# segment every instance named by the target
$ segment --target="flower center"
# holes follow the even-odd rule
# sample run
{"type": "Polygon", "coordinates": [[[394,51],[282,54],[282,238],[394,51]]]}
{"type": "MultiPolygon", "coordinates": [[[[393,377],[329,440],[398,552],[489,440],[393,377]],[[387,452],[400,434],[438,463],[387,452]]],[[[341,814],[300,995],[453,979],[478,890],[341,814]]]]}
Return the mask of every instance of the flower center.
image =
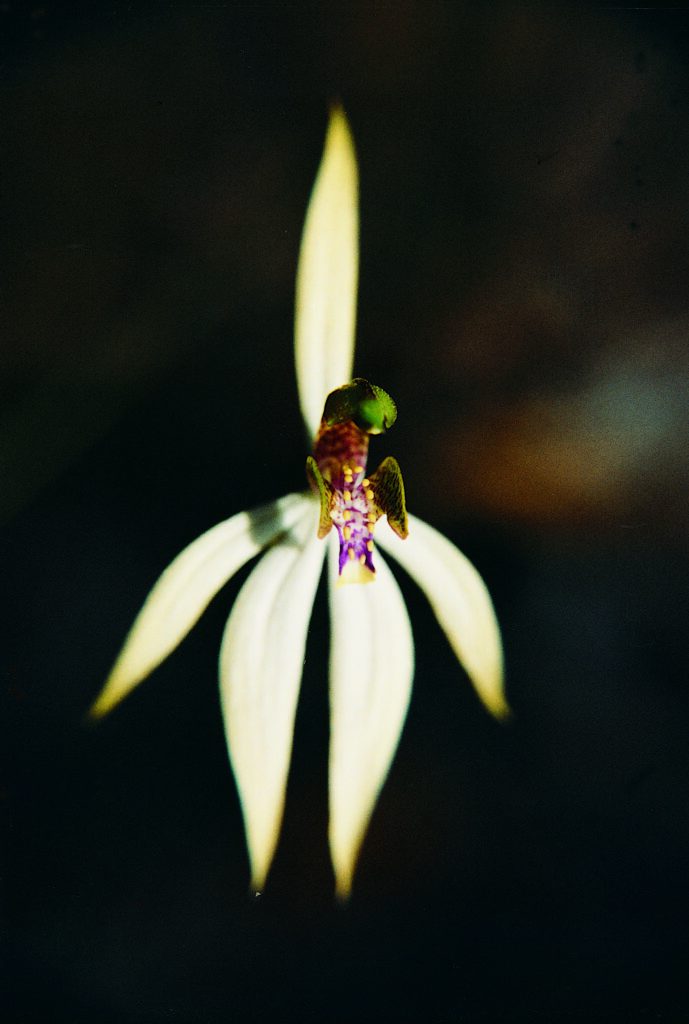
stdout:
{"type": "Polygon", "coordinates": [[[387,457],[373,474],[367,475],[369,434],[382,432],[395,419],[395,405],[386,393],[362,379],[358,378],[328,396],[320,426],[314,444],[313,455],[307,458],[307,476],[312,489],[320,498],[319,538],[325,537],[334,524],[339,538],[339,574],[342,582],[369,582],[375,579],[373,530],[378,519],[385,513],[392,529],[403,539],[407,534],[407,520],[402,479],[397,460],[387,457]]]}

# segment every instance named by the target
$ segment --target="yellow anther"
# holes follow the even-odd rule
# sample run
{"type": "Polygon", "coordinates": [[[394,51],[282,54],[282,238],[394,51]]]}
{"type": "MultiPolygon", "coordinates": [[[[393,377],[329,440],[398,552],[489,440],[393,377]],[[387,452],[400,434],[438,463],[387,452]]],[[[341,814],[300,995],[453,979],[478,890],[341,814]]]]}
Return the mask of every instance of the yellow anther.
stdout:
{"type": "Polygon", "coordinates": [[[348,555],[349,559],[353,561],[355,558],[355,554],[354,550],[351,546],[348,550],[348,555]]]}
{"type": "Polygon", "coordinates": [[[342,514],[343,516],[344,521],[348,521],[351,517],[351,511],[347,509],[345,509],[342,514]]]}
{"type": "Polygon", "coordinates": [[[351,529],[348,525],[343,528],[343,533],[344,539],[348,541],[350,539],[351,535],[351,529]]]}
{"type": "Polygon", "coordinates": [[[374,544],[372,540],[369,540],[366,545],[368,552],[372,552],[374,548],[374,544]]]}
{"type": "Polygon", "coordinates": [[[366,478],[365,477],[362,481],[362,485],[365,487],[368,487],[370,483],[370,479],[366,478]]]}
{"type": "MultiPolygon", "coordinates": [[[[366,558],[366,556],[362,553],[359,557],[359,561],[362,565],[365,564],[366,558]]],[[[351,548],[350,551],[352,550],[351,548]]]]}
{"type": "Polygon", "coordinates": [[[343,493],[343,495],[345,502],[350,502],[352,497],[351,492],[351,491],[345,489],[343,493]]]}
{"type": "Polygon", "coordinates": [[[359,465],[354,467],[354,471],[358,473],[361,472],[363,472],[364,468],[364,467],[359,465]]]}
{"type": "Polygon", "coordinates": [[[373,490],[369,489],[365,491],[365,495],[368,500],[372,500],[374,498],[374,494],[373,490]]]}

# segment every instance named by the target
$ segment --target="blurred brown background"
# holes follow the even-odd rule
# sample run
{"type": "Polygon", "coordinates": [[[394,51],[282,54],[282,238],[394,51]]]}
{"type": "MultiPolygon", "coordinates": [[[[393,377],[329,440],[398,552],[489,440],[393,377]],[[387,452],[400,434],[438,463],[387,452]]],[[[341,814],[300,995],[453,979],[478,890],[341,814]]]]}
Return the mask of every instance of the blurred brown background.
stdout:
{"type": "Polygon", "coordinates": [[[399,1020],[680,1019],[689,1008],[686,991],[689,832],[687,730],[687,386],[689,378],[689,13],[682,8],[402,1],[391,3],[0,5],[1,203],[4,278],[0,351],[0,506],[4,589],[2,677],[5,1000],[9,1021],[399,1020]],[[82,719],[151,583],[176,552],[214,522],[303,485],[304,448],[291,361],[293,284],[302,219],[322,145],[328,101],[337,96],[349,111],[362,171],[362,258],[356,371],[388,388],[399,404],[399,423],[380,446],[402,463],[411,509],[446,531],[471,556],[489,583],[504,630],[513,725],[501,730],[482,713],[421,597],[402,579],[414,621],[418,664],[410,719],[366,844],[351,906],[334,907],[326,846],[327,616],[317,601],[300,708],[283,839],[269,887],[259,903],[248,900],[240,818],[224,748],[214,679],[221,630],[239,581],[231,584],[176,655],[99,730],[84,729],[82,719]]]}

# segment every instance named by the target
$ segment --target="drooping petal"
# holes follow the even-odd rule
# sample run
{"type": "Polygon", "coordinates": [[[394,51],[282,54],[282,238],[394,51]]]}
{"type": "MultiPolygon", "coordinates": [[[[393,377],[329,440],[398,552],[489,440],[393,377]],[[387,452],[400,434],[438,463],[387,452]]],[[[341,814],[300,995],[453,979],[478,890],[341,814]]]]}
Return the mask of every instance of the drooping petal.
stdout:
{"type": "Polygon", "coordinates": [[[204,533],[179,554],[163,573],[149,594],[127,637],[122,650],[101,692],[89,712],[92,717],[99,718],[109,712],[175,648],[192,628],[215,595],[239,568],[282,532],[289,529],[311,506],[311,500],[306,494],[291,494],[252,511],[239,513],[204,533]]]}
{"type": "Polygon", "coordinates": [[[242,806],[254,889],[261,891],[274,854],[281,824],[297,700],[302,673],[307,630],[327,544],[316,537],[319,503],[311,498],[309,509],[282,541],[265,554],[242,587],[227,624],[220,653],[221,698],[228,748],[242,806]]]}
{"type": "Polygon", "coordinates": [[[353,361],[358,273],[358,172],[353,143],[346,117],[341,107],[334,107],[331,113],[323,155],[307,212],[302,238],[297,276],[295,318],[295,355],[297,379],[302,413],[310,436],[316,436],[326,396],[334,389],[346,383],[351,378],[353,361]]]}
{"type": "Polygon", "coordinates": [[[390,571],[379,554],[376,561],[376,579],[372,585],[337,586],[338,546],[334,537],[330,546],[329,585],[331,620],[330,684],[331,724],[329,779],[330,803],[329,840],[338,896],[345,898],[349,895],[356,861],[371,814],[395,753],[407,712],[411,692],[414,656],[410,622],[400,591],[390,571]]]}
{"type": "Polygon", "coordinates": [[[456,655],[468,674],[482,702],[495,717],[504,718],[510,713],[504,692],[502,644],[499,629],[490,597],[481,576],[465,556],[442,534],[414,516],[409,516],[409,536],[403,541],[388,528],[382,519],[376,529],[376,542],[393,556],[412,577],[425,593],[456,655]]]}

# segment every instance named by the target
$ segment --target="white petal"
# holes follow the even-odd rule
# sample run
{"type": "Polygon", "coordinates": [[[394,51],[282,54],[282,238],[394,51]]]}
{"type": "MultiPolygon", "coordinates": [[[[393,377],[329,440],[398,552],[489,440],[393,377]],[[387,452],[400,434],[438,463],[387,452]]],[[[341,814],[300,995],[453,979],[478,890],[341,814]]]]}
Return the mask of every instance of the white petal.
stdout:
{"type": "Polygon", "coordinates": [[[197,621],[214,596],[238,569],[283,531],[289,529],[311,506],[311,499],[303,494],[292,494],[252,511],[240,513],[217,525],[199,537],[180,553],[162,574],[149,594],[127,637],[122,650],[101,692],[90,711],[92,717],[101,717],[112,709],[176,647],[197,621]]]}
{"type": "Polygon", "coordinates": [[[335,107],[331,113],[324,151],[307,212],[301,244],[297,277],[295,319],[295,362],[302,414],[312,437],[319,425],[325,400],[329,392],[349,381],[352,375],[358,270],[358,173],[355,153],[347,120],[341,108],[335,107]]]}
{"type": "Polygon", "coordinates": [[[376,580],[370,585],[337,586],[337,545],[334,537],[330,554],[329,577],[331,621],[330,690],[331,712],[330,765],[329,770],[330,810],[329,837],[338,895],[343,898],[349,895],[356,861],[371,814],[395,753],[406,716],[411,692],[414,656],[410,622],[400,591],[390,571],[379,554],[376,559],[376,580]]]}
{"type": "Polygon", "coordinates": [[[314,501],[305,516],[280,543],[265,554],[240,591],[226,628],[220,654],[221,698],[228,748],[243,811],[254,890],[262,888],[274,854],[282,818],[296,707],[303,666],[307,629],[327,544],[317,538],[318,506],[314,501]]]}
{"type": "Polygon", "coordinates": [[[497,717],[504,717],[510,712],[504,695],[502,646],[499,629],[491,600],[483,580],[468,559],[442,534],[414,516],[409,516],[409,536],[401,541],[382,519],[376,530],[375,542],[390,553],[412,577],[425,593],[441,626],[486,708],[497,717]]]}

